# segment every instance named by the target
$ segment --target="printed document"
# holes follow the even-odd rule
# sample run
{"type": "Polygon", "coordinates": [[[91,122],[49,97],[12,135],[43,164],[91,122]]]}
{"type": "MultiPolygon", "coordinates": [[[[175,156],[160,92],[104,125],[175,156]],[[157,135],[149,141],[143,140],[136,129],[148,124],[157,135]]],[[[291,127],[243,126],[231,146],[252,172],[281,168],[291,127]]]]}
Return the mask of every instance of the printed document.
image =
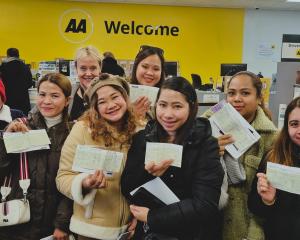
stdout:
{"type": "Polygon", "coordinates": [[[154,161],[155,163],[159,163],[163,160],[173,160],[172,166],[181,167],[183,146],[181,145],[166,143],[161,143],[147,142],[146,147],[145,164],[150,163],[148,162],[154,161]]]}
{"type": "Polygon", "coordinates": [[[131,102],[133,102],[137,100],[139,96],[144,96],[148,97],[149,101],[151,102],[151,106],[154,106],[159,88],[155,87],[146,86],[144,85],[140,85],[130,84],[130,98],[131,102]]]}
{"type": "Polygon", "coordinates": [[[259,140],[260,136],[256,131],[230,104],[224,101],[222,101],[212,107],[211,109],[214,113],[209,119],[211,124],[213,136],[218,137],[225,134],[231,134],[235,140],[233,144],[230,144],[224,147],[230,154],[233,158],[237,159],[245,152],[256,142],[259,140]]]}
{"type": "Polygon", "coordinates": [[[145,188],[145,189],[158,198],[167,205],[180,201],[179,199],[169,188],[159,177],[156,177],[156,178],[144,184],[130,192],[131,196],[132,195],[141,187],[145,188]]]}
{"type": "Polygon", "coordinates": [[[7,153],[15,153],[26,152],[44,149],[49,149],[49,144],[51,144],[49,138],[45,129],[41,129],[37,130],[28,130],[30,131],[24,133],[20,132],[5,132],[3,135],[4,142],[6,149],[7,153]]]}
{"type": "Polygon", "coordinates": [[[296,194],[300,194],[300,168],[287,166],[270,162],[268,162],[267,165],[267,176],[268,180],[274,188],[275,188],[292,193],[296,194]]]}
{"type": "Polygon", "coordinates": [[[73,162],[72,171],[85,172],[91,173],[97,170],[103,170],[109,172],[118,172],[120,171],[124,154],[121,152],[112,151],[100,149],[99,147],[95,146],[82,145],[78,145],[76,150],[75,157],[73,162]]]}

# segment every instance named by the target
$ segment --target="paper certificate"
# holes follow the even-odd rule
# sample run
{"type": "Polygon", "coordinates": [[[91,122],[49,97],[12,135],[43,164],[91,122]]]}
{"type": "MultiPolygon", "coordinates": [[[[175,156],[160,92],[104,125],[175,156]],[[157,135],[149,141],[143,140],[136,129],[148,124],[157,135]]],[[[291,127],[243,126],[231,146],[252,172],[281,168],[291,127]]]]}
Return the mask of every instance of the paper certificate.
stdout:
{"type": "Polygon", "coordinates": [[[292,193],[296,194],[300,194],[300,168],[295,167],[291,167],[283,165],[270,162],[268,162],[267,165],[267,176],[268,180],[274,188],[275,188],[292,193]]]}
{"type": "Polygon", "coordinates": [[[120,171],[124,154],[120,152],[105,150],[99,148],[95,146],[78,145],[76,151],[74,160],[72,168],[73,171],[84,172],[92,172],[96,170],[103,170],[109,172],[118,172],[120,171]]]}
{"type": "Polygon", "coordinates": [[[49,144],[51,144],[46,131],[45,129],[40,129],[38,130],[31,130],[27,132],[24,133],[20,132],[5,132],[3,135],[4,142],[6,149],[7,153],[14,153],[25,152],[49,148],[49,144]]]}
{"type": "Polygon", "coordinates": [[[139,96],[144,96],[148,97],[149,101],[151,101],[151,106],[154,106],[159,88],[155,87],[146,86],[144,85],[140,85],[130,84],[130,98],[131,102],[133,102],[137,100],[139,96]]]}
{"type": "Polygon", "coordinates": [[[212,128],[213,136],[217,137],[223,134],[231,134],[235,140],[233,144],[230,144],[224,147],[230,153],[233,158],[237,159],[245,152],[256,142],[259,140],[260,136],[252,126],[229,104],[224,101],[222,101],[210,109],[215,113],[209,118],[212,128]]]}
{"type": "Polygon", "coordinates": [[[173,161],[172,166],[181,167],[182,157],[183,146],[175,144],[165,143],[157,143],[147,142],[146,146],[146,150],[145,161],[146,164],[152,161],[156,162],[154,163],[159,163],[163,160],[168,160],[172,159],[173,161]]]}

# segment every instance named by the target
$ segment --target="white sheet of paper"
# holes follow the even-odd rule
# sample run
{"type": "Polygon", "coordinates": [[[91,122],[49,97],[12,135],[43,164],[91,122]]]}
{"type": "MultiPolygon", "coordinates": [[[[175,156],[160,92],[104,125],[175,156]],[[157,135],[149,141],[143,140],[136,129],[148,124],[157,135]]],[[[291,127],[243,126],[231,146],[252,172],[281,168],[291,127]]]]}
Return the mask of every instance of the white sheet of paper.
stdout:
{"type": "Polygon", "coordinates": [[[230,154],[233,158],[237,159],[245,152],[256,142],[259,140],[260,136],[256,131],[230,104],[225,102],[226,101],[222,101],[210,109],[215,112],[209,119],[211,124],[213,136],[218,137],[223,134],[231,134],[235,140],[235,142],[224,147],[230,154]]]}
{"type": "Polygon", "coordinates": [[[48,144],[51,144],[46,131],[45,129],[40,129],[38,130],[31,130],[27,132],[24,133],[20,132],[5,132],[3,135],[4,142],[6,149],[7,153],[14,153],[25,152],[49,148],[48,144]]]}
{"type": "Polygon", "coordinates": [[[96,146],[78,145],[76,151],[73,163],[72,170],[80,172],[89,172],[96,170],[102,170],[112,172],[118,172],[120,171],[124,154],[121,152],[112,151],[100,149],[100,148],[96,146]]]}
{"type": "Polygon", "coordinates": [[[267,177],[273,187],[285,191],[296,194],[300,194],[300,168],[294,167],[285,166],[283,165],[270,162],[268,162],[267,165],[267,177]]]}
{"type": "Polygon", "coordinates": [[[180,200],[169,188],[159,177],[156,177],[156,178],[144,184],[130,192],[131,196],[132,195],[141,187],[143,187],[151,193],[158,198],[163,202],[168,205],[177,202],[181,201],[180,200]]]}
{"type": "Polygon", "coordinates": [[[172,166],[181,167],[183,146],[181,145],[166,143],[161,143],[147,142],[146,146],[146,150],[145,161],[146,164],[152,161],[156,162],[154,163],[159,163],[163,160],[167,160],[172,159],[173,161],[172,166]]]}
{"type": "Polygon", "coordinates": [[[150,102],[151,100],[151,106],[154,106],[155,101],[157,96],[157,94],[159,90],[159,88],[155,87],[146,86],[144,85],[140,85],[130,84],[130,98],[131,102],[132,102],[136,101],[138,97],[143,96],[149,97],[148,98],[150,102]]]}
{"type": "Polygon", "coordinates": [[[40,239],[41,240],[54,240],[54,239],[53,235],[50,235],[50,236],[40,239]]]}

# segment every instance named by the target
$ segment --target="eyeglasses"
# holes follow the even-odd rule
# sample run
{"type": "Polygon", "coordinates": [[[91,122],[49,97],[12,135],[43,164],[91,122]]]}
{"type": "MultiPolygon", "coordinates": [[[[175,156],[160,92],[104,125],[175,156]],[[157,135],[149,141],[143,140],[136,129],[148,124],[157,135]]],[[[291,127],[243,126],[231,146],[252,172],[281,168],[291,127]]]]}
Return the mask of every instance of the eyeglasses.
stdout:
{"type": "Polygon", "coordinates": [[[139,52],[144,51],[148,49],[151,49],[158,53],[158,54],[163,55],[164,55],[164,50],[161,48],[153,46],[145,45],[141,45],[143,46],[140,46],[139,52]]]}

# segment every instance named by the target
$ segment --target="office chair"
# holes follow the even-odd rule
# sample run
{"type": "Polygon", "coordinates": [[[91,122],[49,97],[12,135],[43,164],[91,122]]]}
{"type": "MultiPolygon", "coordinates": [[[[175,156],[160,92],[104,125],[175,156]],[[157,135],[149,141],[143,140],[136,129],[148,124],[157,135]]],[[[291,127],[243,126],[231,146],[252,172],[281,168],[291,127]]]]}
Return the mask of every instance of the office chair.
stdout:
{"type": "Polygon", "coordinates": [[[202,86],[202,81],[200,75],[196,74],[191,74],[192,82],[193,87],[196,89],[201,90],[202,86]]]}

